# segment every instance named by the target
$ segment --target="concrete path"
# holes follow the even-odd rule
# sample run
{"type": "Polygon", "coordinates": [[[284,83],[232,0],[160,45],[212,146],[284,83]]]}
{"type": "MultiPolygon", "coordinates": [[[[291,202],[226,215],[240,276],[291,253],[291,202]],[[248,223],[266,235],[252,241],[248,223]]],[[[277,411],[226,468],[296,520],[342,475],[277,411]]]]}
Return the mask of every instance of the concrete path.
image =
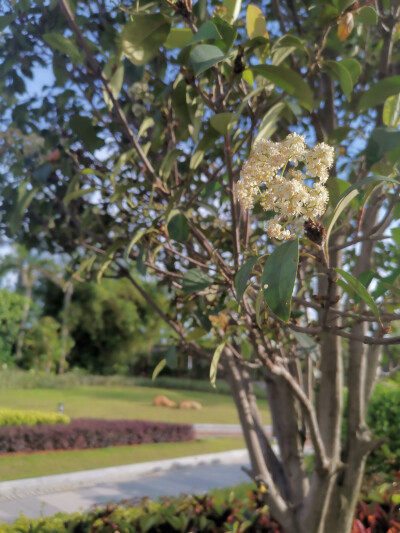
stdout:
{"type": "Polygon", "coordinates": [[[234,451],[159,461],[66,474],[0,483],[0,521],[11,523],[22,513],[31,518],[51,515],[61,511],[65,512],[84,511],[93,505],[145,497],[155,498],[166,495],[177,496],[182,493],[203,493],[215,488],[221,488],[249,481],[248,477],[240,468],[249,464],[247,450],[234,450],[234,451]]]}

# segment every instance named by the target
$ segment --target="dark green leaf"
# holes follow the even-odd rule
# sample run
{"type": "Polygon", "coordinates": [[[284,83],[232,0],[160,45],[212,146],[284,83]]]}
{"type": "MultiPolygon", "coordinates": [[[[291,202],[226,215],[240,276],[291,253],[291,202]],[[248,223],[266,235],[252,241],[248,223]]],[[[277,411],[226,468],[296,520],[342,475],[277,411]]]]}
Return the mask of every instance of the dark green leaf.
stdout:
{"type": "Polygon", "coordinates": [[[291,307],[291,300],[297,272],[299,256],[298,247],[298,238],[282,244],[276,248],[266,261],[262,275],[261,281],[264,298],[268,306],[279,318],[285,322],[289,322],[291,307]]]}
{"type": "Polygon", "coordinates": [[[167,38],[170,30],[170,22],[168,18],[159,13],[153,13],[151,14],[138,14],[133,16],[133,20],[125,24],[121,37],[121,42],[123,51],[127,58],[134,64],[139,66],[145,64],[153,58],[158,52],[161,45],[163,45],[167,38]]]}
{"type": "Polygon", "coordinates": [[[237,273],[235,277],[235,288],[237,295],[237,300],[240,302],[246,289],[247,283],[251,276],[253,268],[257,261],[259,257],[250,257],[246,262],[240,269],[237,273]]]}
{"type": "Polygon", "coordinates": [[[377,286],[372,295],[375,300],[384,294],[388,289],[387,290],[387,285],[390,285],[394,283],[399,276],[400,274],[400,268],[396,268],[391,274],[386,277],[381,279],[378,283],[377,286]]]}
{"type": "Polygon", "coordinates": [[[359,280],[343,270],[338,268],[334,269],[340,274],[354,292],[368,305],[379,322],[380,322],[380,315],[379,310],[375,302],[364,286],[359,280]]]}
{"type": "Polygon", "coordinates": [[[217,46],[205,44],[200,44],[193,48],[190,54],[190,59],[195,75],[197,76],[211,67],[216,64],[223,60],[227,57],[217,46]]]}
{"type": "Polygon", "coordinates": [[[51,164],[49,163],[45,163],[33,171],[32,175],[33,179],[43,184],[46,183],[51,174],[53,169],[51,164]]]}
{"type": "Polygon", "coordinates": [[[212,21],[208,21],[201,25],[196,33],[193,37],[187,44],[188,45],[193,44],[199,42],[203,40],[217,39],[221,38],[221,35],[217,28],[212,21]]]}
{"type": "Polygon", "coordinates": [[[297,98],[302,105],[308,110],[311,111],[314,106],[313,92],[307,83],[303,80],[301,76],[291,69],[286,67],[269,65],[260,65],[258,66],[251,67],[252,72],[257,75],[260,75],[266,78],[289,94],[297,98]]]}
{"type": "Polygon", "coordinates": [[[170,238],[177,241],[187,241],[189,236],[189,225],[187,219],[182,213],[178,213],[171,217],[168,223],[167,227],[170,238]]]}
{"type": "Polygon", "coordinates": [[[183,290],[188,293],[195,293],[203,290],[210,286],[214,282],[211,278],[200,269],[191,269],[186,272],[183,279],[183,290]]]}
{"type": "Polygon", "coordinates": [[[76,115],[71,118],[70,123],[71,128],[76,134],[85,146],[87,150],[92,152],[97,149],[104,145],[104,141],[97,137],[97,129],[93,126],[92,121],[89,117],[76,115]]]}
{"type": "Polygon", "coordinates": [[[330,60],[326,60],[323,64],[324,70],[327,71],[328,75],[338,82],[341,88],[347,99],[350,101],[353,88],[353,83],[351,75],[349,71],[342,62],[330,60]]]}
{"type": "Polygon", "coordinates": [[[68,39],[58,33],[47,33],[43,35],[43,39],[53,48],[59,52],[59,53],[69,55],[72,61],[78,63],[82,61],[82,55],[78,47],[68,39]]]}
{"type": "Polygon", "coordinates": [[[386,127],[377,127],[372,132],[368,141],[366,149],[366,164],[369,170],[372,166],[372,165],[381,160],[384,154],[400,147],[400,131],[386,127]]]}
{"type": "Polygon", "coordinates": [[[400,90],[400,76],[391,76],[393,77],[388,77],[373,84],[371,86],[362,96],[359,103],[358,107],[360,111],[364,111],[369,108],[373,108],[382,103],[390,96],[398,94],[400,90]]]}

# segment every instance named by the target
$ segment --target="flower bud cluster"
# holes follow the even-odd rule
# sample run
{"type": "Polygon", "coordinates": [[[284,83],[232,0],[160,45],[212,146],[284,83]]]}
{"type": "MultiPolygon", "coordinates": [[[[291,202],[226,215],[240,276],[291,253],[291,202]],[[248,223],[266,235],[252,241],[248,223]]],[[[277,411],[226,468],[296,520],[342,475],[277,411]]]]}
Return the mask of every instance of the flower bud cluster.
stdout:
{"type": "Polygon", "coordinates": [[[128,90],[128,94],[134,102],[132,106],[132,112],[136,117],[140,118],[146,114],[146,105],[153,103],[154,99],[154,95],[149,91],[149,85],[145,82],[135,82],[128,90]]]}
{"type": "Polygon", "coordinates": [[[267,223],[266,228],[269,237],[281,240],[287,240],[293,237],[306,220],[313,219],[319,217],[325,212],[328,200],[328,192],[325,185],[329,175],[328,171],[334,160],[334,149],[325,143],[320,143],[310,150],[306,146],[304,136],[293,133],[281,142],[275,142],[263,139],[256,144],[248,160],[242,167],[240,180],[237,184],[237,194],[242,205],[247,209],[251,209],[257,200],[264,210],[276,213],[267,223]],[[305,181],[311,182],[312,186],[307,185],[305,181]]]}

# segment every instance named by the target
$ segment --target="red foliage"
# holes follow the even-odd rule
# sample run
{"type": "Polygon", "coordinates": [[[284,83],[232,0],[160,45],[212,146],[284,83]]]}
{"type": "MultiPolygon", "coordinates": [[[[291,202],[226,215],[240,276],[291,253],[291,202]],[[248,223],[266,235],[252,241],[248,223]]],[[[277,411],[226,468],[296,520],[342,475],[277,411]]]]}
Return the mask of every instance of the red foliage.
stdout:
{"type": "Polygon", "coordinates": [[[175,424],[144,421],[118,420],[114,421],[93,419],[77,419],[66,425],[16,426],[0,427],[0,453],[21,452],[30,452],[42,450],[63,450],[97,448],[101,448],[109,446],[132,445],[147,443],[190,441],[194,439],[194,431],[192,426],[184,424],[175,424]]]}

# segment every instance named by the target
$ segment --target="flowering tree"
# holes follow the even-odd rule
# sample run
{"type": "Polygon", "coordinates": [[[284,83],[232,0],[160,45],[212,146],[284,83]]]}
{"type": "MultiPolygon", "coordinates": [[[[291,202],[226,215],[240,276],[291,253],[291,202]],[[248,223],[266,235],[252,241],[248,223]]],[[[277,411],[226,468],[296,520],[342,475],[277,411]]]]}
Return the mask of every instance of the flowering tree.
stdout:
{"type": "Polygon", "coordinates": [[[393,253],[400,237],[394,221],[400,217],[397,163],[400,157],[399,106],[400,84],[393,47],[399,36],[400,3],[387,0],[359,2],[352,0],[271,0],[258,6],[237,0],[220,3],[185,0],[114,5],[104,0],[18,2],[2,17],[2,110],[10,126],[1,135],[1,153],[8,170],[2,186],[4,231],[30,246],[69,253],[76,278],[125,276],[171,328],[167,354],[154,371],[176,364],[176,350],[209,360],[211,381],[215,384],[217,374],[229,381],[250,455],[252,478],[257,482],[270,509],[287,533],[349,532],[367,455],[377,445],[366,424],[366,412],[375,381],[382,347],[400,342],[389,330],[396,315],[399,269],[393,253]],[[256,371],[265,381],[279,455],[266,434],[251,386],[256,371]],[[52,79],[37,98],[26,98],[24,81],[38,65],[52,64],[52,79]],[[155,276],[170,292],[170,310],[161,310],[140,282],[144,275],[155,276]],[[304,462],[305,442],[312,443],[315,467],[310,477],[304,462]],[[346,437],[340,435],[343,418],[347,421],[346,437]],[[343,408],[343,386],[349,391],[343,408]]]}

